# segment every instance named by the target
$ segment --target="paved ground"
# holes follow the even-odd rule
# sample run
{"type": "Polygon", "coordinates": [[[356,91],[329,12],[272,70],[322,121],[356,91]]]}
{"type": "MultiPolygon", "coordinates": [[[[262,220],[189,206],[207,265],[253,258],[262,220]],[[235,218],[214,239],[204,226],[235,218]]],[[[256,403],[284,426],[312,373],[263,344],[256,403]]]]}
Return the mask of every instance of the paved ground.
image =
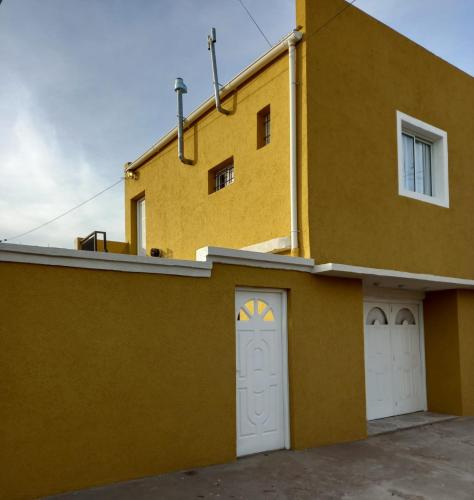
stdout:
{"type": "Polygon", "coordinates": [[[243,458],[232,464],[209,467],[197,470],[170,474],[54,497],[58,500],[152,500],[213,499],[280,500],[332,499],[357,500],[367,499],[380,500],[443,500],[474,499],[474,418],[460,418],[413,429],[375,436],[363,441],[308,450],[299,452],[283,451],[243,458]]]}

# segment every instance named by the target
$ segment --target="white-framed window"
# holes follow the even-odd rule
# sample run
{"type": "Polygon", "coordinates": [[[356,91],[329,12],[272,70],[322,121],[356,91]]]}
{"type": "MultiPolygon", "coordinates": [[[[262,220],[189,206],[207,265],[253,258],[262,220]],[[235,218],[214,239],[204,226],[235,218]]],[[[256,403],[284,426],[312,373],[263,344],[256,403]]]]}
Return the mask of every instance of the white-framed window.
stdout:
{"type": "Polygon", "coordinates": [[[397,110],[398,169],[399,185],[399,195],[408,197],[445,207],[449,207],[448,158],[448,152],[447,133],[444,131],[401,112],[397,110]]]}
{"type": "Polygon", "coordinates": [[[136,201],[136,207],[137,225],[136,223],[137,231],[137,255],[142,256],[146,256],[146,210],[145,199],[144,197],[136,201]]]}

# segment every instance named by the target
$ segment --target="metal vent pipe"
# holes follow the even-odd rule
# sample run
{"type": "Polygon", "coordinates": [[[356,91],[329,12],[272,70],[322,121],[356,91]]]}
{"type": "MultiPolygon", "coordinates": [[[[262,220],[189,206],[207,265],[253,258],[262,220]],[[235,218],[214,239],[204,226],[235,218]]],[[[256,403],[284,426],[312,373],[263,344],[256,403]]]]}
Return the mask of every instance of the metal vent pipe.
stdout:
{"type": "Polygon", "coordinates": [[[177,127],[178,131],[178,157],[181,162],[185,164],[191,165],[193,163],[192,160],[186,158],[184,154],[184,147],[183,126],[184,122],[183,109],[183,94],[187,94],[187,87],[184,83],[182,78],[178,77],[175,81],[175,85],[174,89],[177,95],[177,115],[178,123],[177,127]]]}
{"type": "Polygon", "coordinates": [[[211,57],[212,66],[213,80],[216,108],[219,112],[227,115],[231,112],[222,108],[220,98],[220,88],[218,78],[217,65],[215,49],[216,37],[216,29],[212,27],[211,33],[208,37],[208,50],[210,51],[211,57]]]}

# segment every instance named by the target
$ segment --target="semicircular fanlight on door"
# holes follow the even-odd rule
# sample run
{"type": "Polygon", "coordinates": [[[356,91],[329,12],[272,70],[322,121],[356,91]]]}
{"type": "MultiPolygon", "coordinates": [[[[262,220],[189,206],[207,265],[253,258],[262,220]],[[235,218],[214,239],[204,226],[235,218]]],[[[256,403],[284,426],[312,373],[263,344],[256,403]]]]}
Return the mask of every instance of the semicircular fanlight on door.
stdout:
{"type": "Polygon", "coordinates": [[[371,325],[387,325],[388,321],[386,315],[383,310],[379,307],[373,307],[369,312],[367,316],[366,323],[366,324],[371,325]]]}
{"type": "Polygon", "coordinates": [[[415,318],[411,310],[407,308],[403,308],[398,311],[398,312],[395,319],[395,325],[415,325],[416,323],[415,318]]]}
{"type": "Polygon", "coordinates": [[[264,321],[274,321],[275,319],[273,311],[271,307],[264,301],[260,299],[251,299],[246,302],[240,309],[236,319],[239,321],[248,321],[251,319],[260,319],[264,321]]]}

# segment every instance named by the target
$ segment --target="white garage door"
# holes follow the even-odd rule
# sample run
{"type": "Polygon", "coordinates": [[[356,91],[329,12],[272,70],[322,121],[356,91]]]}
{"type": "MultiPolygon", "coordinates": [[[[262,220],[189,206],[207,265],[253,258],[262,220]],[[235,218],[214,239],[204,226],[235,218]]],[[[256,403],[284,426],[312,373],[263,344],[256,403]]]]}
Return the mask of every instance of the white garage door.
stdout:
{"type": "Polygon", "coordinates": [[[419,320],[419,306],[415,304],[391,304],[367,302],[364,307],[365,319],[365,352],[367,419],[370,420],[419,411],[426,409],[425,384],[423,370],[421,340],[419,320]]]}
{"type": "Polygon", "coordinates": [[[239,456],[288,447],[287,377],[286,346],[285,296],[283,292],[236,291],[236,340],[237,434],[237,455],[239,456]]]}

